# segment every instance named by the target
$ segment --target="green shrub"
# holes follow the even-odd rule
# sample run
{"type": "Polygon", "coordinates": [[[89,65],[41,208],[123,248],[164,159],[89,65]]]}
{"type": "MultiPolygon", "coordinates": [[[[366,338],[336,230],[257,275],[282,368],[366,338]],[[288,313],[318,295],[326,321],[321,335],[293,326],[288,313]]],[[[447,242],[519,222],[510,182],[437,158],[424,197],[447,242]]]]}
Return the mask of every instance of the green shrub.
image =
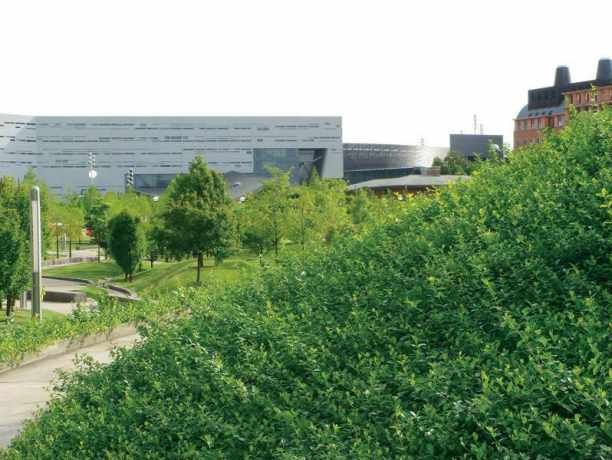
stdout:
{"type": "Polygon", "coordinates": [[[165,300],[194,310],[190,319],[149,329],[147,342],[119,355],[113,364],[102,367],[89,364],[58,387],[59,397],[13,443],[7,458],[459,458],[610,458],[610,331],[612,228],[610,189],[612,181],[612,112],[580,115],[559,135],[516,153],[503,165],[482,165],[469,182],[450,187],[433,196],[412,199],[399,222],[358,237],[339,238],[328,252],[284,261],[255,281],[211,297],[203,291],[186,291],[165,300]]]}
{"type": "Polygon", "coordinates": [[[181,304],[151,301],[134,303],[122,303],[103,297],[98,309],[91,311],[87,309],[78,309],[68,316],[53,316],[40,321],[11,322],[0,326],[0,364],[13,364],[19,362],[25,354],[36,352],[49,345],[61,340],[74,339],[88,335],[110,331],[115,327],[127,323],[140,323],[182,310],[181,304]]]}

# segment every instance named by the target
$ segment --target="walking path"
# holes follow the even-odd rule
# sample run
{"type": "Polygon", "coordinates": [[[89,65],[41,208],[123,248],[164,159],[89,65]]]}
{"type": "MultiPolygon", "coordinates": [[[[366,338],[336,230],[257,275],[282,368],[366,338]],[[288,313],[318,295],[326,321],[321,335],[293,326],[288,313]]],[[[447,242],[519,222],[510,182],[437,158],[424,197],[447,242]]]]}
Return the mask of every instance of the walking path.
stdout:
{"type": "Polygon", "coordinates": [[[110,352],[115,346],[132,347],[140,337],[136,334],[84,348],[77,351],[49,358],[15,369],[0,374],[0,446],[6,446],[13,437],[17,435],[23,423],[34,415],[37,409],[44,407],[46,402],[50,399],[50,389],[57,369],[71,370],[75,367],[73,361],[77,354],[88,354],[101,363],[108,363],[112,360],[110,352]]]}

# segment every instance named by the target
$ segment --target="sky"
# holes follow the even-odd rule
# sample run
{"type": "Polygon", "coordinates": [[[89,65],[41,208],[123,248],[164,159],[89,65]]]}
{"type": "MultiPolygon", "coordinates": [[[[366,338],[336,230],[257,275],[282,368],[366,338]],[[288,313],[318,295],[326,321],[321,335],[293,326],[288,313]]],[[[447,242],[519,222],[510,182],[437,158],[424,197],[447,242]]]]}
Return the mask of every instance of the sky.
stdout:
{"type": "Polygon", "coordinates": [[[503,134],[506,143],[512,143],[513,119],[526,101],[528,89],[552,85],[556,66],[569,65],[573,81],[594,79],[598,58],[612,56],[611,0],[554,1],[548,0],[447,1],[355,0],[199,0],[130,0],[31,0],[0,2],[0,47],[3,64],[0,74],[0,112],[29,115],[264,115],[343,116],[343,141],[418,144],[422,138],[427,145],[447,146],[449,133],[472,133],[474,113],[487,134],[503,134]]]}

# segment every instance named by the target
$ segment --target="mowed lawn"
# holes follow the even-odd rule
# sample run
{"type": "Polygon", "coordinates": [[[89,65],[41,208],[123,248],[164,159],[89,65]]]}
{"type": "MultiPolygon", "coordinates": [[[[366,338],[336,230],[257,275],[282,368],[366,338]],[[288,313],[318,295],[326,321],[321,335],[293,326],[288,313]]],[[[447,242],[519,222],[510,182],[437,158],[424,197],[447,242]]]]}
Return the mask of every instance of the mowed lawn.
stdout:
{"type": "MultiPolygon", "coordinates": [[[[196,262],[194,258],[177,262],[156,262],[153,268],[149,268],[149,262],[143,261],[143,271],[134,274],[132,282],[125,282],[121,269],[112,261],[104,261],[100,263],[84,263],[46,269],[43,274],[54,276],[62,276],[87,279],[94,281],[111,278],[114,283],[130,288],[141,294],[163,293],[181,287],[195,286],[196,274],[196,262]]],[[[205,265],[202,271],[202,286],[223,283],[232,283],[236,281],[245,273],[257,266],[258,260],[254,255],[242,253],[229,258],[216,266],[213,260],[205,260],[205,265]]]]}

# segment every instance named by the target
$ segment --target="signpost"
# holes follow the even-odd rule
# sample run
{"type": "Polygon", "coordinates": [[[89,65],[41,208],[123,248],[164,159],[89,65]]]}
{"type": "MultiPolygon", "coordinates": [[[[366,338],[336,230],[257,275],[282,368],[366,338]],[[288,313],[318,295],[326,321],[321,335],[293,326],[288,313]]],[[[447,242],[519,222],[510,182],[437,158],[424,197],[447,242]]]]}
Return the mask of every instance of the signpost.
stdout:
{"type": "Polygon", "coordinates": [[[42,244],[41,237],[40,193],[39,186],[34,186],[31,191],[31,213],[32,219],[31,230],[32,264],[32,274],[33,278],[32,293],[32,317],[42,320],[41,297],[41,270],[42,266],[41,249],[42,244]]]}

